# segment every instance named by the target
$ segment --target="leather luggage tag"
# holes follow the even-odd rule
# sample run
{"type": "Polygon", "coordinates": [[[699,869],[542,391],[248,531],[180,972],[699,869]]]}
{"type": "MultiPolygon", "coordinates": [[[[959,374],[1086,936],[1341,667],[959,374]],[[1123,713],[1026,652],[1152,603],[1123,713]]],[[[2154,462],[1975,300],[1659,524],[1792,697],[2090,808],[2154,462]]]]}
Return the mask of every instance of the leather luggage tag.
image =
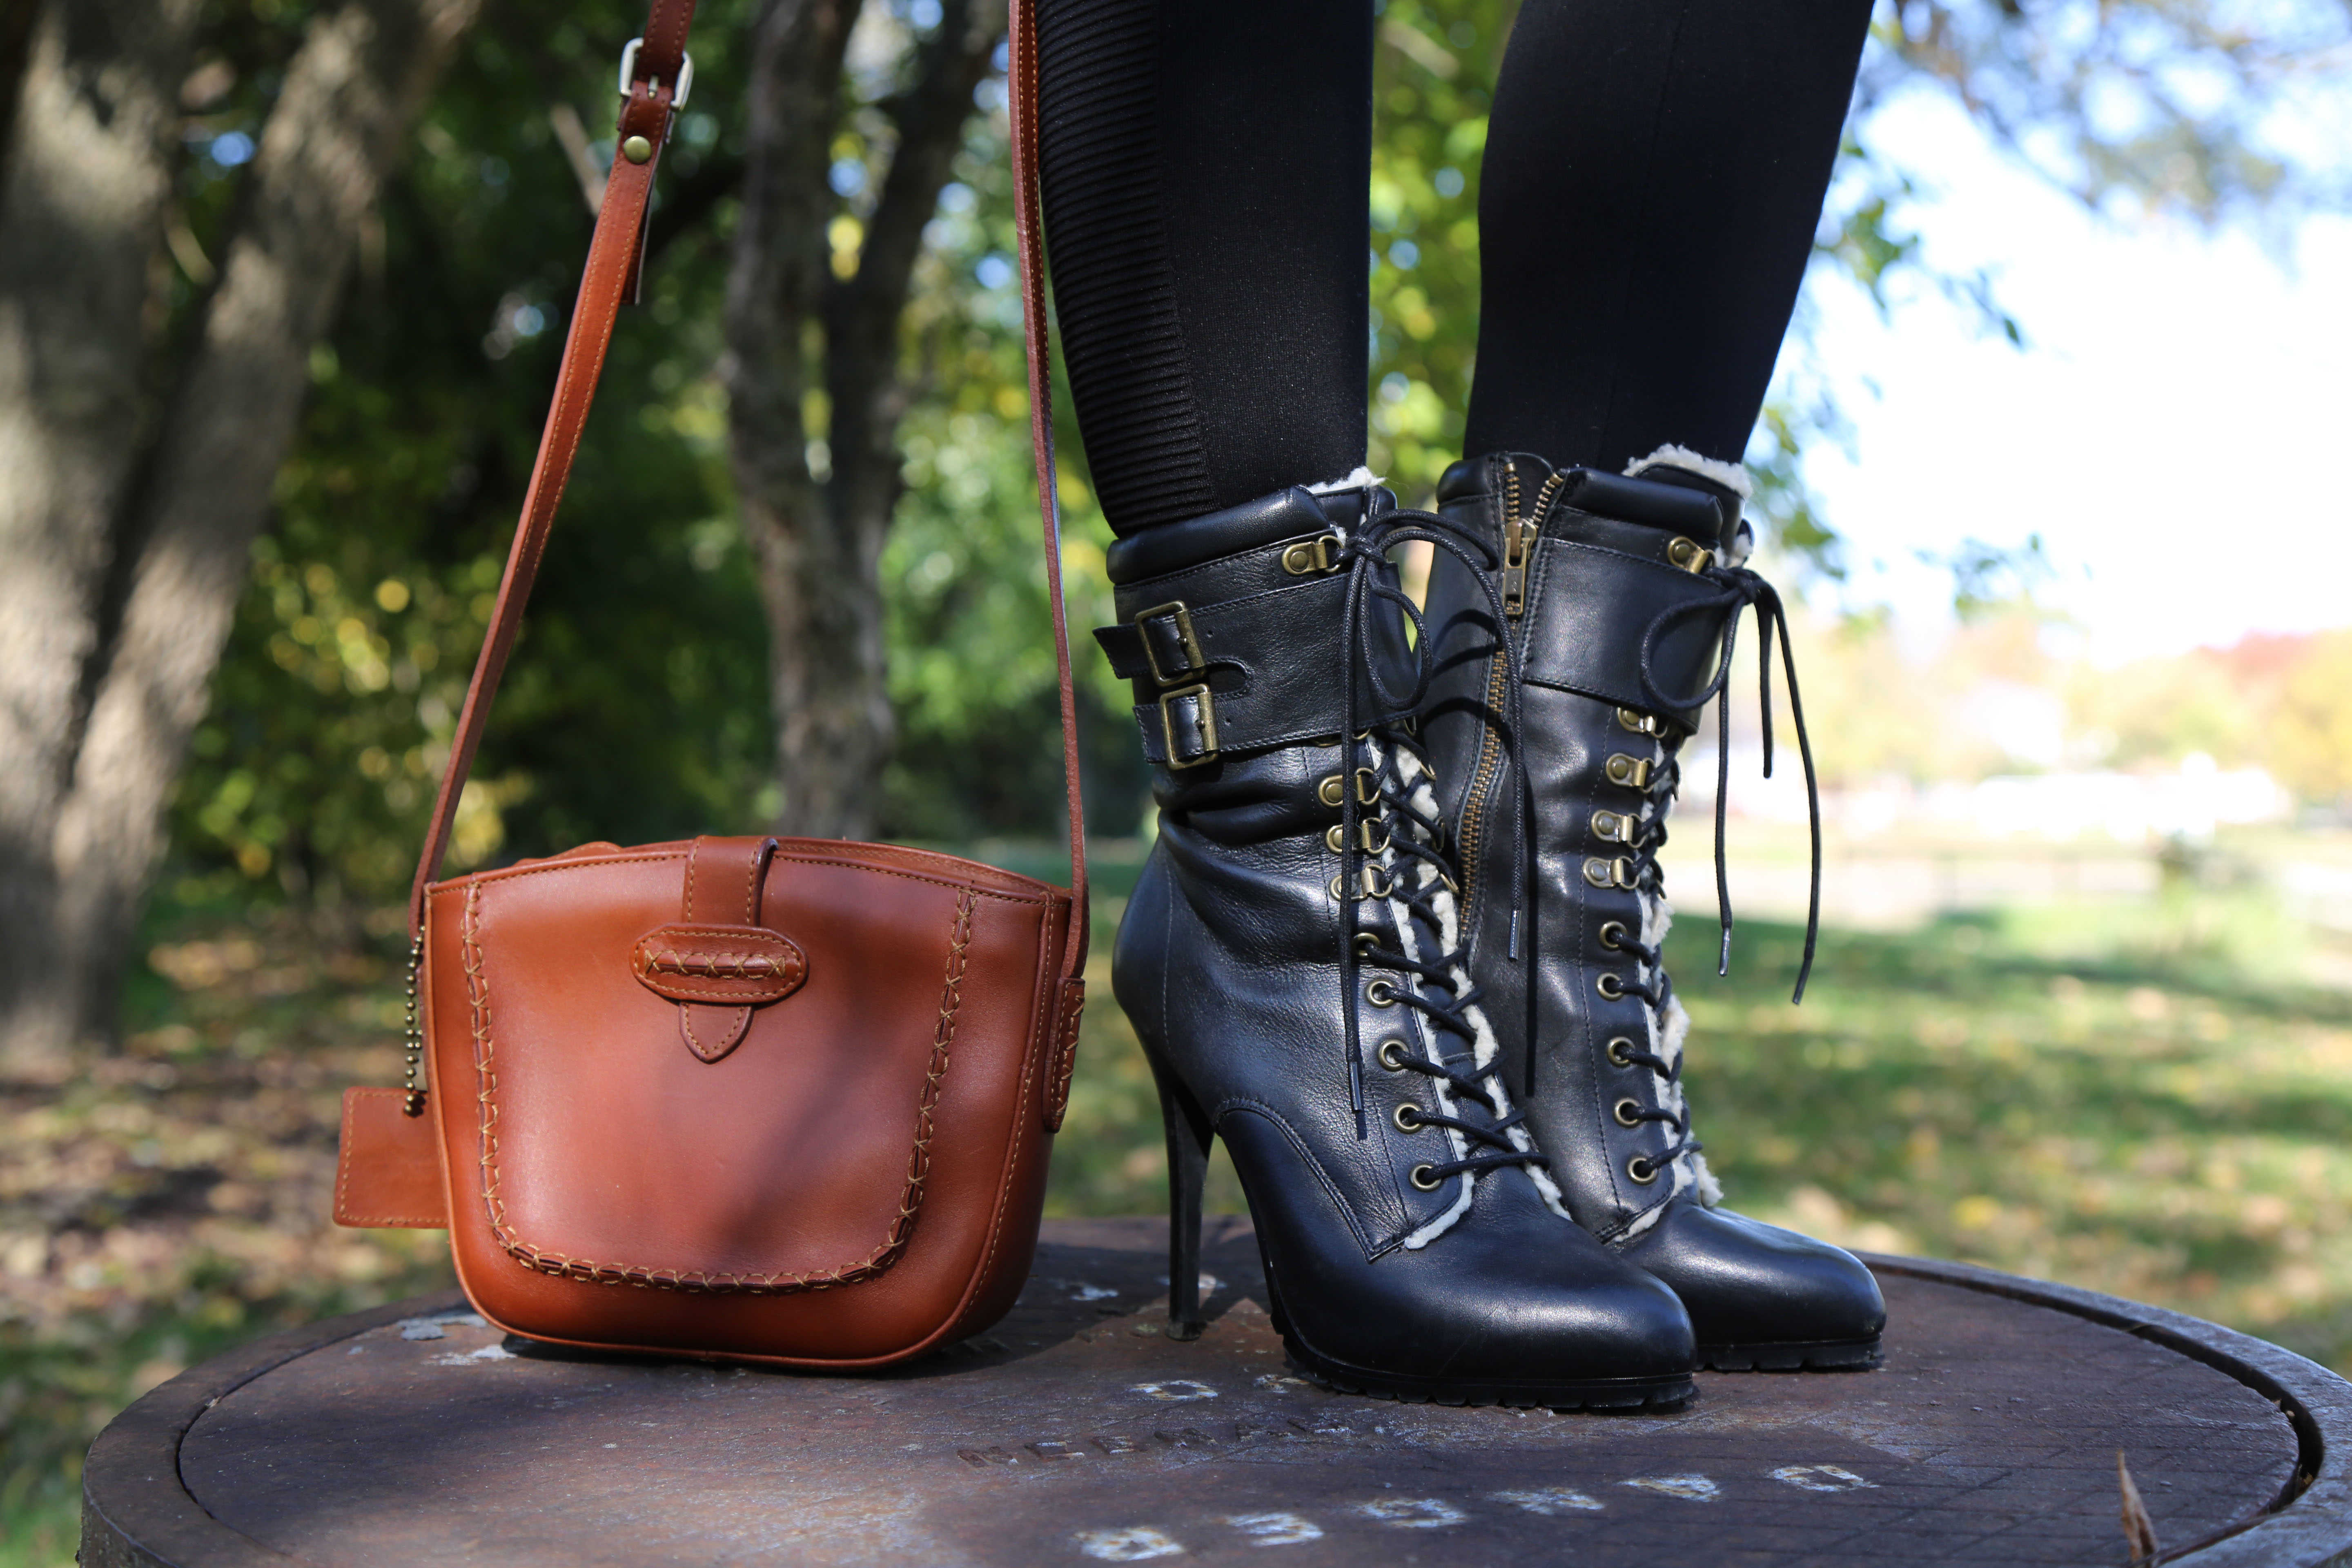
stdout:
{"type": "Polygon", "coordinates": [[[777,847],[775,838],[702,838],[695,839],[687,864],[680,921],[652,930],[636,942],[630,956],[634,974],[646,988],[678,1004],[681,1037],[698,1059],[713,1064],[731,1053],[748,1030],[753,1008],[786,998],[805,982],[808,965],[803,952],[787,938],[759,924],[764,876],[777,847]],[[733,915],[740,923],[711,923],[733,915]]]}
{"type": "Polygon", "coordinates": [[[344,1092],[333,1218],[341,1226],[360,1227],[444,1228],[448,1226],[436,1123],[430,1115],[410,1116],[405,1110],[406,1091],[394,1088],[352,1088],[344,1092]]]}

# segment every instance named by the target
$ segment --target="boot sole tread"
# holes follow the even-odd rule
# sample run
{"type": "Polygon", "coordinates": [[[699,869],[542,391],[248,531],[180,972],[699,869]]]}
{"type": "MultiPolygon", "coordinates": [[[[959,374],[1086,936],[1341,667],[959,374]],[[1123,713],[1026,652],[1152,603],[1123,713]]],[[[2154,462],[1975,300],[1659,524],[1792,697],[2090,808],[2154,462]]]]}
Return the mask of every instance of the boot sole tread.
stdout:
{"type": "Polygon", "coordinates": [[[1791,1371],[1861,1371],[1879,1366],[1884,1360],[1879,1336],[1848,1342],[1785,1342],[1699,1346],[1698,1362],[1703,1368],[1724,1373],[1791,1371]]]}
{"type": "Polygon", "coordinates": [[[1610,1380],[1545,1384],[1442,1384],[1418,1379],[1392,1379],[1355,1368],[1335,1369],[1303,1352],[1294,1340],[1285,1339],[1291,1363],[1317,1385],[1339,1394],[1384,1399],[1402,1404],[1425,1404],[1449,1406],[1570,1409],[1677,1409],[1696,1395],[1696,1385],[1688,1376],[1640,1380],[1610,1380]]]}

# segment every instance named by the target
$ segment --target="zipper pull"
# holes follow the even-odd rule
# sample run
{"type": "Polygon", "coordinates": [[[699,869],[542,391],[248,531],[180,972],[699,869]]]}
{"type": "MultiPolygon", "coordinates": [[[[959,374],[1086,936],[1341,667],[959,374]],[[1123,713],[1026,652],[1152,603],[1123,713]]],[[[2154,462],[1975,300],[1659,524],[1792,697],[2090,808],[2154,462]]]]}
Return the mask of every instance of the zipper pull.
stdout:
{"type": "Polygon", "coordinates": [[[1507,500],[1501,590],[1507,617],[1517,619],[1524,612],[1528,557],[1534,541],[1564,482],[1564,476],[1557,471],[1548,478],[1528,511],[1523,515],[1518,511],[1516,467],[1508,471],[1507,500]]]}
{"type": "Polygon", "coordinates": [[[1501,592],[1505,613],[1507,617],[1517,618],[1524,613],[1527,550],[1530,531],[1524,519],[1514,516],[1506,521],[1501,592]]]}

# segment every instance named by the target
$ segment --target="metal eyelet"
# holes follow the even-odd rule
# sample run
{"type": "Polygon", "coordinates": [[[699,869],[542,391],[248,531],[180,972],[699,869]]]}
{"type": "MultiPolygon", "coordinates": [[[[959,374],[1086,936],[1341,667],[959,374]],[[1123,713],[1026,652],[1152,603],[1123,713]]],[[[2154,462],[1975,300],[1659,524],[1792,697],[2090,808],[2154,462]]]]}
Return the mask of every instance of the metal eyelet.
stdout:
{"type": "Polygon", "coordinates": [[[1630,1054],[1635,1047],[1635,1042],[1625,1037],[1616,1037],[1608,1041],[1606,1047],[1606,1056],[1612,1065],[1620,1068],[1629,1068],[1635,1065],[1630,1058],[1630,1054]]]}
{"type": "Polygon", "coordinates": [[[1611,784],[1637,789],[1646,788],[1650,780],[1652,764],[1650,761],[1624,753],[1612,753],[1604,762],[1604,774],[1611,784]]]}
{"type": "Polygon", "coordinates": [[[1622,942],[1629,933],[1623,922],[1612,920],[1605,922],[1599,929],[1598,939],[1601,946],[1612,951],[1622,951],[1622,942]]]}
{"type": "Polygon", "coordinates": [[[1396,993],[1394,984],[1385,978],[1377,978],[1367,984],[1365,990],[1366,1000],[1373,1005],[1384,1007],[1396,1005],[1396,993]]]}
{"type": "Polygon", "coordinates": [[[1618,1100],[1613,1109],[1614,1117],[1620,1125],[1629,1128],[1638,1126],[1643,1119],[1638,1113],[1642,1109],[1636,1100],[1629,1098],[1618,1100]]]}
{"type": "Polygon", "coordinates": [[[1630,731],[1660,737],[1664,735],[1665,727],[1664,721],[1634,710],[1622,707],[1617,710],[1617,721],[1622,728],[1630,731]]]}
{"type": "Polygon", "coordinates": [[[1379,938],[1376,933],[1366,931],[1359,931],[1354,938],[1357,955],[1360,959],[1369,958],[1379,944],[1379,938]]]}
{"type": "Polygon", "coordinates": [[[1590,824],[1594,837],[1605,843],[1615,843],[1632,846],[1638,842],[1640,821],[1633,814],[1599,810],[1591,814],[1590,824]]]}
{"type": "Polygon", "coordinates": [[[1712,552],[1687,538],[1677,536],[1670,542],[1666,552],[1669,562],[1677,567],[1693,574],[1702,572],[1712,563],[1712,552]]]}
{"type": "Polygon", "coordinates": [[[1638,1184],[1646,1185],[1655,1181],[1658,1173],[1656,1166],[1643,1156],[1635,1155],[1627,1160],[1625,1169],[1627,1176],[1638,1184]]]}
{"type": "Polygon", "coordinates": [[[1423,1130],[1427,1124],[1422,1118],[1417,1107],[1409,1102],[1402,1102],[1398,1105],[1392,1113],[1391,1121],[1400,1131],[1409,1135],[1423,1130]]]}
{"type": "MultiPolygon", "coordinates": [[[[1377,803],[1380,797],[1378,775],[1374,769],[1360,767],[1356,771],[1356,788],[1359,804],[1368,805],[1377,803]]],[[[1319,780],[1318,785],[1318,799],[1327,806],[1338,809],[1343,803],[1342,774],[1333,773],[1319,780]]]]}
{"type": "Polygon", "coordinates": [[[1414,1165],[1409,1174],[1409,1179],[1415,1189],[1423,1192],[1433,1192],[1439,1190],[1443,1180],[1435,1175],[1433,1166],[1428,1163],[1414,1165]]]}
{"type": "Polygon", "coordinates": [[[1391,1072],[1405,1070],[1405,1054],[1410,1048],[1402,1039],[1391,1038],[1382,1042],[1377,1053],[1377,1059],[1382,1068],[1391,1072]]]}
{"type": "Polygon", "coordinates": [[[1582,873],[1585,880],[1596,889],[1638,889],[1638,881],[1633,861],[1631,857],[1618,857],[1614,858],[1590,858],[1583,863],[1582,873]]]}
{"type": "Polygon", "coordinates": [[[1312,540],[1293,543],[1285,549],[1280,558],[1280,564],[1286,573],[1296,575],[1326,574],[1339,569],[1334,552],[1345,544],[1337,533],[1327,533],[1312,540]]]}
{"type": "MultiPolygon", "coordinates": [[[[1390,847],[1391,836],[1385,823],[1365,818],[1359,823],[1359,841],[1364,852],[1376,855],[1385,852],[1390,847]]],[[[1331,853],[1338,854],[1343,852],[1344,841],[1339,825],[1334,824],[1327,828],[1325,841],[1331,853]]]]}
{"type": "Polygon", "coordinates": [[[1596,989],[1602,997],[1612,1000],[1620,999],[1627,994],[1622,976],[1614,972],[1602,972],[1595,979],[1596,989]]]}
{"type": "MultiPolygon", "coordinates": [[[[1368,865],[1360,868],[1360,898],[1374,900],[1390,898],[1394,890],[1393,881],[1381,867],[1368,865]]],[[[1342,879],[1335,875],[1328,885],[1329,895],[1336,900],[1354,901],[1342,892],[1342,879]]]]}

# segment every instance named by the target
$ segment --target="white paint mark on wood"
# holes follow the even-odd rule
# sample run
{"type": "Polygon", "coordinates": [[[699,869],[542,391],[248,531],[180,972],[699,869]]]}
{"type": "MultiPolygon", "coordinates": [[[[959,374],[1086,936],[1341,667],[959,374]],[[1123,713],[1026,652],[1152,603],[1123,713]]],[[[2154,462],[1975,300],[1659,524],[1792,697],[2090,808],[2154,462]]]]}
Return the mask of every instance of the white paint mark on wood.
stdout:
{"type": "Polygon", "coordinates": [[[1359,1511],[1376,1521],[1402,1528],[1432,1529],[1448,1527],[1462,1522],[1467,1516],[1462,1510],[1440,1500],[1425,1499],[1384,1499],[1359,1505],[1359,1511]]]}
{"type": "Polygon", "coordinates": [[[502,1345],[493,1344],[478,1348],[469,1352],[446,1354],[434,1358],[432,1364],[457,1367],[474,1366],[490,1363],[517,1359],[512,1352],[508,1351],[502,1345]]]}
{"type": "Polygon", "coordinates": [[[1324,1531],[1297,1513],[1275,1511],[1228,1516],[1226,1522],[1240,1531],[1253,1545],[1263,1547],[1307,1542],[1323,1538],[1324,1531]]]}
{"type": "Polygon", "coordinates": [[[1080,1551],[1088,1557],[1110,1562],[1134,1562],[1181,1554],[1185,1552],[1181,1543],[1162,1531],[1151,1527],[1134,1526],[1118,1529],[1080,1531],[1076,1538],[1080,1551]]]}
{"type": "Polygon", "coordinates": [[[1529,1512],[1549,1517],[1560,1517],[1580,1512],[1601,1511],[1604,1505],[1583,1491],[1563,1487],[1545,1488],[1502,1491],[1489,1494],[1490,1500],[1514,1506],[1529,1512]]]}
{"type": "Polygon", "coordinates": [[[1687,1474],[1629,1479],[1620,1484],[1657,1494],[1690,1500],[1716,1500],[1721,1493],[1716,1482],[1704,1475],[1687,1474]]]}
{"type": "Polygon", "coordinates": [[[1190,1402],[1218,1397],[1215,1390],[1204,1383],[1191,1379],[1173,1379],[1161,1382],[1152,1382],[1131,1385],[1129,1391],[1165,1402],[1190,1402]]]}
{"type": "Polygon", "coordinates": [[[1116,1289],[1080,1282],[1076,1290],[1068,1299],[1074,1301],[1086,1302],[1107,1300],[1117,1297],[1119,1293],[1116,1289]]]}
{"type": "Polygon", "coordinates": [[[1858,1489],[1875,1489],[1875,1485],[1852,1471],[1833,1463],[1808,1466],[1791,1466],[1777,1468],[1769,1472],[1771,1478],[1797,1489],[1817,1492],[1839,1492],[1858,1489]]]}

